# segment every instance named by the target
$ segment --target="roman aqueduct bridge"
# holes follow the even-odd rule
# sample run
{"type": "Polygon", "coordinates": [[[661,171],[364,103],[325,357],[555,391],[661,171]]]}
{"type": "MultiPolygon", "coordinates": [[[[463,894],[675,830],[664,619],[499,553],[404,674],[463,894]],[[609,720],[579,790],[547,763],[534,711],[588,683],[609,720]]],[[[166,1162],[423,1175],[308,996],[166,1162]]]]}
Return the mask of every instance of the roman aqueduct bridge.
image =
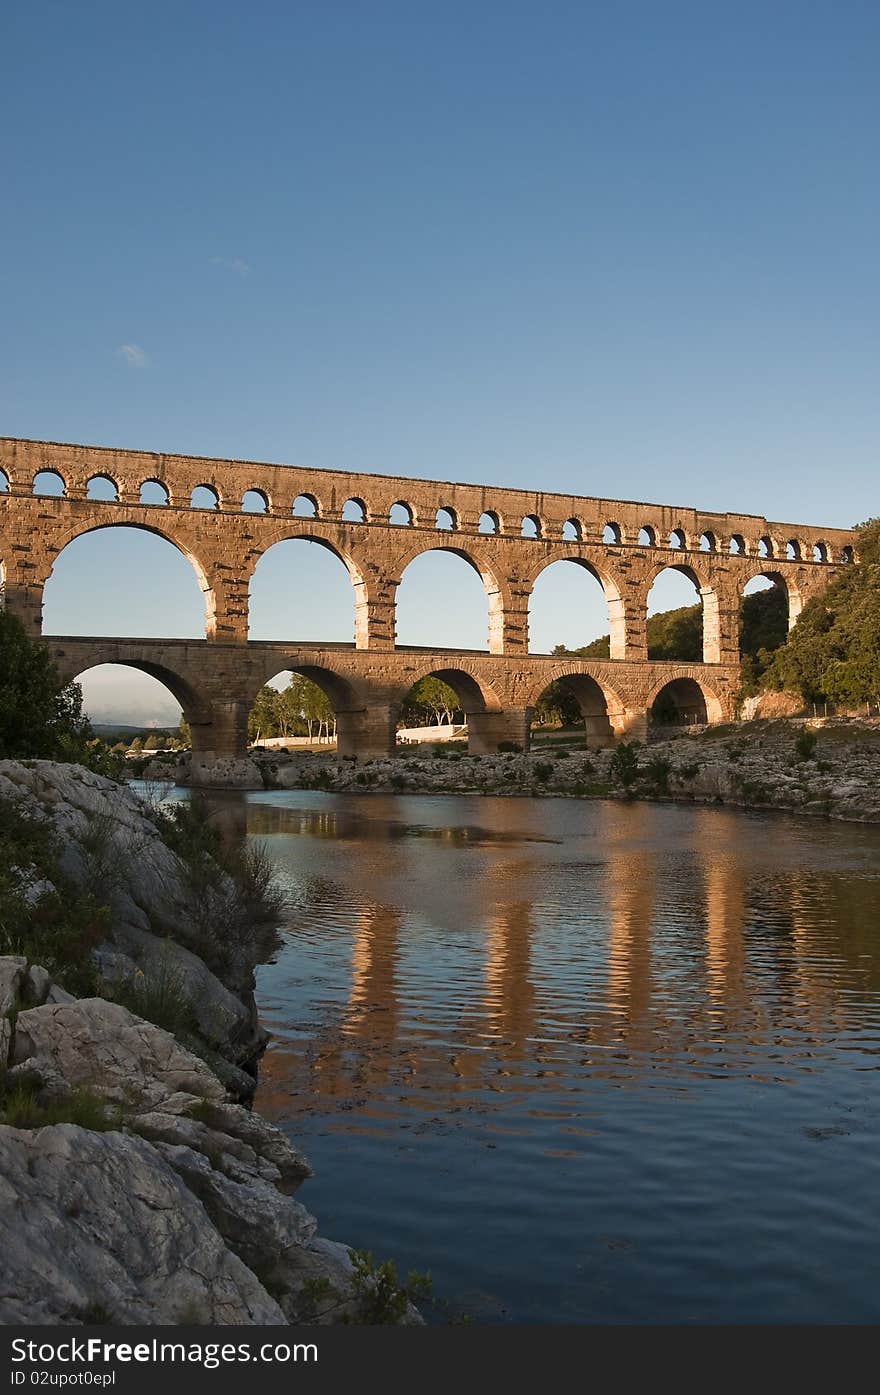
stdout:
{"type": "Polygon", "coordinates": [[[73,539],[97,529],[126,525],[155,533],[177,547],[193,567],[205,598],[205,640],[43,636],[63,673],[73,677],[100,663],[122,663],[160,678],[180,702],[192,728],[195,761],[245,754],[248,709],[260,687],[283,669],[297,670],[324,688],[338,716],[340,753],[369,757],[393,751],[398,711],[413,681],[432,673],[454,687],[467,715],[472,750],[493,751],[501,740],[527,745],[531,710],[548,684],[559,677],[573,690],[586,717],[589,744],[645,734],[648,712],[661,690],[681,706],[701,704],[709,721],[729,719],[739,681],[739,609],[744,586],[761,575],[785,589],[792,626],[806,601],[823,590],[838,569],[855,561],[853,532],[652,504],[271,464],[147,453],[5,438],[0,441],[0,568],[7,606],[41,635],[43,590],[58,556],[73,539]],[[328,549],[346,566],[354,593],[355,632],[350,645],[248,641],[249,584],[259,559],[274,543],[302,537],[328,549]],[[454,552],[479,574],[489,599],[488,652],[402,647],[395,644],[395,595],[405,568],[418,555],[437,548],[454,552]],[[529,599],[542,570],[561,559],[585,566],[599,582],[607,600],[611,646],[607,661],[536,655],[528,653],[529,599]],[[646,643],[647,594],[659,573],[671,567],[691,578],[703,600],[703,663],[649,661],[646,643]],[[97,480],[108,498],[89,497],[97,480]],[[44,493],[49,471],[57,493],[44,493]]]}

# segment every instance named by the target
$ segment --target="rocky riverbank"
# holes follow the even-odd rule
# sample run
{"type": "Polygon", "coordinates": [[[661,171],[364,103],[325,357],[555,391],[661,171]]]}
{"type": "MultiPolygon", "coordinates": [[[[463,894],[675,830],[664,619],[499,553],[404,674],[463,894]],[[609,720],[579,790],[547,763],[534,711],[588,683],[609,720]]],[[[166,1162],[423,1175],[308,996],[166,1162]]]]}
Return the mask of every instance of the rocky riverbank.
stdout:
{"type": "MultiPolygon", "coordinates": [[[[3,1260],[0,1322],[33,1324],[122,1323],[273,1324],[376,1320],[377,1286],[367,1264],[318,1234],[317,1222],[293,1194],[312,1170],[293,1142],[247,1106],[263,1041],[253,999],[253,967],[267,946],[276,909],[262,866],[225,860],[212,836],[194,824],[192,814],[173,815],[145,804],[131,791],[74,765],[1,761],[0,776],[0,1244],[3,1260]]],[[[394,1293],[383,1320],[420,1320],[403,1295],[394,1293]]]]}
{"type": "MultiPolygon", "coordinates": [[[[492,795],[636,798],[719,804],[752,809],[773,809],[861,822],[880,822],[880,722],[851,719],[806,720],[776,719],[680,730],[646,745],[595,751],[584,750],[582,731],[544,738],[529,754],[509,752],[483,757],[467,755],[465,743],[448,743],[431,748],[402,748],[393,759],[359,762],[338,758],[334,752],[310,754],[254,751],[246,761],[217,763],[210,776],[214,787],[298,789],[318,789],[354,793],[476,793],[492,795]]],[[[172,763],[150,762],[145,778],[188,784],[191,775],[187,759],[172,763]]]]}

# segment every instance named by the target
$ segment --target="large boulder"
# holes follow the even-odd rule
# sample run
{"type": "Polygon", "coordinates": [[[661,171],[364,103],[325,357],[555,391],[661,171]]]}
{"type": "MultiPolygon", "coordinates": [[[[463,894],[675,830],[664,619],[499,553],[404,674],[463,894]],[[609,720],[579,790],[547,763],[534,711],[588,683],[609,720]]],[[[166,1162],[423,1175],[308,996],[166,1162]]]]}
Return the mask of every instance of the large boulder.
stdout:
{"type": "Polygon", "coordinates": [[[0,1126],[0,1242],[3,1254],[3,1281],[0,1299],[0,1323],[33,1325],[108,1322],[127,1324],[277,1324],[286,1321],[282,1310],[243,1261],[228,1248],[200,1202],[170,1165],[144,1140],[117,1132],[93,1132],[66,1123],[31,1131],[0,1126]]]}
{"type": "Polygon", "coordinates": [[[133,1015],[121,1005],[94,997],[58,1005],[48,1004],[21,1012],[17,1017],[13,1057],[16,1064],[34,1056],[51,1062],[72,1087],[86,1087],[107,1100],[135,1112],[160,1109],[174,1114],[190,1106],[195,1099],[222,1103],[226,1091],[205,1063],[167,1032],[133,1015]]]}
{"type": "Polygon", "coordinates": [[[99,948],[96,958],[103,977],[112,985],[116,981],[139,983],[180,999],[191,1013],[195,1027],[205,1042],[215,1047],[240,1052],[243,1059],[250,1057],[260,1038],[253,1010],[220,982],[200,958],[185,947],[168,938],[161,938],[131,924],[116,922],[112,940],[99,948]]]}

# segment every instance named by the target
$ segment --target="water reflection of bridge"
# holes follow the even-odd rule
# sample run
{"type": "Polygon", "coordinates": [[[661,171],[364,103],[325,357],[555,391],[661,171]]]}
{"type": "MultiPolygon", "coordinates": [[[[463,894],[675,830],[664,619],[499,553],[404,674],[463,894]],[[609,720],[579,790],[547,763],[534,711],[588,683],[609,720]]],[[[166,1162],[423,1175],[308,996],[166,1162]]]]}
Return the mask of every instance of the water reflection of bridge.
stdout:
{"type": "MultiPolygon", "coordinates": [[[[714,1073],[725,1066],[725,1053],[759,1053],[771,1041],[815,1039],[846,1028],[847,1003],[827,968],[829,951],[843,960],[853,984],[861,984],[875,962],[860,956],[863,941],[830,944],[823,903],[837,892],[825,879],[798,869],[778,874],[770,915],[761,877],[749,879],[736,848],[739,818],[716,810],[694,817],[698,839],[689,852],[664,850],[652,840],[651,806],[596,806],[596,864],[571,873],[571,905],[542,905],[546,850],[517,844],[514,861],[490,858],[479,881],[479,907],[469,926],[452,935],[412,924],[398,907],[380,898],[359,908],[352,931],[345,1003],[320,1037],[314,1059],[306,1068],[296,1048],[279,1045],[268,1055],[264,1073],[264,1105],[270,1108],[273,1083],[309,1076],[309,1089],[326,1099],[349,1100],[381,1113],[394,1093],[433,1111],[477,1091],[527,1094],[545,1089],[545,1077],[563,1071],[626,1082],[648,1056],[655,1065],[714,1073]],[[531,885],[532,899],[518,893],[531,885]]],[[[397,836],[383,846],[388,883],[406,884],[414,842],[397,836]]],[[[350,811],[296,811],[314,835],[334,837],[350,811]]],[[[261,806],[255,829],[283,823],[283,811],[261,806]]],[[[353,882],[357,886],[357,844],[348,844],[353,882]]],[[[864,888],[880,911],[877,885],[869,881],[864,888]]],[[[492,821],[497,830],[506,801],[499,801],[492,821]]]]}

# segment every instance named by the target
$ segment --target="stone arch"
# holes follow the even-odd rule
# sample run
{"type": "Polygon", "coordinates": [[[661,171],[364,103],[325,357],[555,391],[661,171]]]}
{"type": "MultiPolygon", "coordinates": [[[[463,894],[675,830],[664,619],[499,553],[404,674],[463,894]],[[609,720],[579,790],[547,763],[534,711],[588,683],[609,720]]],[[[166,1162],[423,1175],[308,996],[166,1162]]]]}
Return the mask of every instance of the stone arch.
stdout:
{"type": "Polygon", "coordinates": [[[522,517],[521,524],[520,536],[524,538],[533,539],[541,539],[544,535],[544,528],[543,521],[540,516],[534,513],[530,513],[522,517]]]}
{"type": "MultiPolygon", "coordinates": [[[[308,526],[313,520],[302,519],[303,526],[294,528],[291,524],[277,531],[262,549],[252,549],[249,555],[250,569],[249,585],[252,599],[254,579],[261,563],[271,552],[282,544],[302,542],[318,547],[341,563],[348,575],[351,587],[351,602],[352,630],[345,642],[353,642],[361,617],[361,611],[366,612],[368,597],[364,572],[351,553],[332,542],[313,527],[308,526]]],[[[317,635],[310,637],[316,640],[327,639],[327,635],[317,635]]],[[[276,637],[286,640],[294,638],[289,634],[276,637]]]]}
{"type": "Polygon", "coordinates": [[[437,509],[435,516],[435,527],[440,530],[445,531],[457,531],[459,527],[459,521],[457,511],[453,508],[449,506],[442,506],[437,509]]]}
{"type": "Polygon", "coordinates": [[[563,541],[581,543],[584,539],[584,529],[582,521],[576,517],[571,517],[564,522],[561,532],[561,537],[563,541]]]}
{"type": "Polygon", "coordinates": [[[358,497],[351,497],[344,502],[339,514],[344,522],[364,523],[369,521],[369,514],[365,500],[358,497]]]}
{"type": "Polygon", "coordinates": [[[321,513],[317,497],[309,492],[304,492],[297,495],[293,502],[291,509],[292,515],[296,517],[305,517],[316,518],[320,517],[321,513]]]}
{"type": "Polygon", "coordinates": [[[678,563],[666,562],[658,565],[649,573],[644,591],[645,613],[647,614],[651,590],[659,577],[665,572],[671,571],[680,573],[690,581],[697,591],[702,608],[702,661],[708,663],[721,662],[721,619],[719,594],[712,582],[709,573],[691,563],[678,563]]]}
{"type": "Polygon", "coordinates": [[[672,677],[665,677],[657,683],[649,694],[647,701],[649,720],[662,725],[716,724],[723,721],[725,716],[724,705],[712,687],[701,678],[694,677],[692,673],[683,673],[672,677]],[[657,701],[661,699],[659,708],[655,711],[657,701]]]}
{"type": "Polygon", "coordinates": [[[86,498],[93,501],[112,502],[119,502],[119,488],[118,481],[109,474],[101,472],[91,475],[86,482],[86,498]]]}
{"type": "Polygon", "coordinates": [[[395,708],[375,707],[356,685],[325,661],[316,663],[311,656],[295,649],[279,646],[265,662],[255,681],[248,683],[243,704],[245,729],[248,715],[259,690],[280,674],[287,671],[300,675],[316,685],[327,697],[336,721],[337,739],[337,752],[340,757],[363,755],[372,735],[378,754],[389,755],[393,744],[393,725],[396,715],[395,708]]]}
{"type": "Polygon", "coordinates": [[[788,539],[785,546],[786,560],[798,561],[802,560],[802,549],[800,540],[796,538],[788,539]]]}
{"type": "MultiPolygon", "coordinates": [[[[288,660],[282,651],[277,651],[263,666],[263,680],[255,690],[250,684],[245,701],[246,719],[249,728],[251,715],[255,702],[265,687],[275,688],[280,693],[287,691],[290,686],[290,679],[284,687],[276,687],[276,680],[285,675],[303,678],[320,690],[326,700],[333,718],[334,726],[338,726],[340,714],[348,714],[362,706],[350,682],[325,665],[306,662],[297,662],[299,655],[288,660]]],[[[301,715],[304,721],[327,722],[327,735],[330,741],[335,739],[336,733],[329,730],[329,712],[311,711],[307,708],[301,715]]]]}
{"type": "Polygon", "coordinates": [[[637,537],[637,545],[644,547],[657,547],[657,530],[653,525],[645,524],[640,527],[637,537]]]}
{"type": "Polygon", "coordinates": [[[408,675],[408,686],[396,695],[401,702],[412,686],[426,677],[434,677],[445,683],[455,691],[460,700],[463,712],[501,712],[503,704],[496,690],[475,668],[460,663],[448,668],[429,661],[415,667],[408,675]]]}
{"type": "Polygon", "coordinates": [[[503,711],[501,700],[494,687],[473,668],[465,664],[457,663],[449,668],[427,662],[414,670],[407,688],[395,694],[395,704],[397,711],[401,708],[410,689],[424,678],[433,677],[448,685],[455,693],[466,720],[468,731],[468,751],[473,754],[482,754],[495,748],[496,742],[492,740],[493,724],[492,718],[503,711]]]}
{"type": "Polygon", "coordinates": [[[749,574],[741,580],[742,592],[751,581],[761,578],[780,588],[787,598],[788,604],[788,629],[793,629],[804,605],[803,595],[792,570],[779,570],[757,566],[749,569],[749,574]]]}
{"type": "Polygon", "coordinates": [[[293,645],[290,649],[280,646],[265,657],[262,667],[246,686],[243,694],[249,709],[260,689],[270,683],[272,679],[285,672],[297,673],[313,682],[326,694],[335,712],[355,710],[365,707],[364,700],[350,680],[336,671],[324,661],[317,663],[293,645]]]}
{"type": "Polygon", "coordinates": [[[735,533],[731,535],[728,548],[730,555],[739,556],[743,556],[747,555],[747,547],[745,537],[741,534],[735,533]]]}
{"type": "Polygon", "coordinates": [[[207,568],[196,554],[170,529],[136,520],[117,521],[90,523],[81,527],[73,526],[66,533],[58,537],[58,545],[50,568],[43,581],[44,588],[51,580],[60,559],[71,544],[93,533],[101,533],[122,529],[133,529],[159,538],[170,545],[185,558],[190,565],[204,597],[206,634],[213,635],[216,611],[216,597],[207,568]]]}
{"type": "Polygon", "coordinates": [[[151,478],[141,482],[139,488],[139,503],[149,506],[167,506],[170,502],[170,490],[168,485],[162,480],[158,478],[151,478]],[[151,487],[156,490],[162,491],[164,498],[160,499],[151,499],[145,496],[145,491],[149,492],[151,487]]]}
{"type": "MultiPolygon", "coordinates": [[[[212,715],[212,703],[195,687],[188,677],[166,665],[146,658],[122,658],[109,646],[106,657],[101,657],[99,649],[91,661],[83,668],[79,668],[76,662],[68,662],[66,667],[74,681],[78,681],[86,674],[99,667],[112,666],[141,672],[158,681],[179,704],[187,721],[192,725],[210,723],[212,715]]],[[[63,670],[64,664],[59,662],[58,667],[63,670]]]]}
{"type": "Polygon", "coordinates": [[[670,549],[679,550],[685,550],[687,546],[687,536],[685,530],[681,527],[677,527],[672,529],[669,535],[668,545],[670,549]]]}
{"type": "Polygon", "coordinates": [[[828,545],[825,541],[820,539],[814,542],[812,546],[812,560],[817,563],[828,563],[830,560],[830,551],[828,545]]]}
{"type": "Polygon", "coordinates": [[[250,488],[244,491],[240,503],[240,510],[244,513],[267,514],[271,513],[271,502],[268,493],[260,488],[250,488]]]}
{"type": "Polygon", "coordinates": [[[416,523],[416,513],[414,508],[408,501],[398,500],[390,505],[387,522],[393,526],[414,527],[416,523]]]}
{"type": "Polygon", "coordinates": [[[719,549],[717,536],[713,530],[705,530],[700,534],[699,543],[699,550],[711,553],[716,553],[719,549]]]}
{"type": "Polygon", "coordinates": [[[841,549],[840,558],[841,563],[847,565],[853,563],[855,559],[855,555],[853,547],[850,545],[846,545],[841,549]]]}
{"type": "Polygon", "coordinates": [[[0,494],[6,494],[10,492],[10,480],[8,474],[4,469],[0,468],[0,494]]]}
{"type": "Polygon", "coordinates": [[[576,701],[584,721],[586,746],[594,749],[613,745],[617,734],[624,730],[626,718],[626,706],[618,693],[601,678],[571,664],[554,666],[531,685],[526,702],[530,724],[531,714],[544,692],[553,684],[560,684],[576,701]]]}
{"type": "Polygon", "coordinates": [[[533,569],[529,576],[529,587],[532,594],[536,583],[549,569],[567,562],[582,568],[597,582],[603,594],[606,606],[610,641],[610,658],[624,658],[626,641],[624,605],[620,589],[612,574],[603,567],[599,567],[576,553],[561,557],[552,556],[542,559],[533,569]]]}
{"type": "Polygon", "coordinates": [[[60,472],[54,469],[41,469],[34,474],[32,481],[32,493],[37,496],[56,497],[67,497],[67,482],[60,472]],[[51,483],[53,488],[44,487],[51,483]],[[55,487],[60,484],[60,489],[55,487]]]}
{"type": "Polygon", "coordinates": [[[503,522],[501,514],[497,510],[491,509],[482,511],[478,523],[478,532],[485,535],[501,535],[503,531],[503,522]]]}
{"type": "Polygon", "coordinates": [[[190,498],[190,508],[216,511],[220,509],[222,500],[219,490],[212,484],[203,483],[193,487],[190,498]]]}
{"type": "Polygon", "coordinates": [[[619,545],[622,541],[622,532],[621,525],[615,521],[609,521],[604,524],[602,534],[602,542],[606,545],[619,545]]]}
{"type": "Polygon", "coordinates": [[[398,560],[397,567],[398,581],[394,588],[396,605],[407,568],[417,559],[433,552],[449,553],[462,559],[481,578],[487,602],[488,633],[487,642],[490,649],[496,644],[499,636],[503,634],[504,601],[501,583],[495,572],[480,551],[461,540],[461,535],[457,535],[455,541],[448,541],[443,537],[438,537],[411,549],[398,560]]]}

